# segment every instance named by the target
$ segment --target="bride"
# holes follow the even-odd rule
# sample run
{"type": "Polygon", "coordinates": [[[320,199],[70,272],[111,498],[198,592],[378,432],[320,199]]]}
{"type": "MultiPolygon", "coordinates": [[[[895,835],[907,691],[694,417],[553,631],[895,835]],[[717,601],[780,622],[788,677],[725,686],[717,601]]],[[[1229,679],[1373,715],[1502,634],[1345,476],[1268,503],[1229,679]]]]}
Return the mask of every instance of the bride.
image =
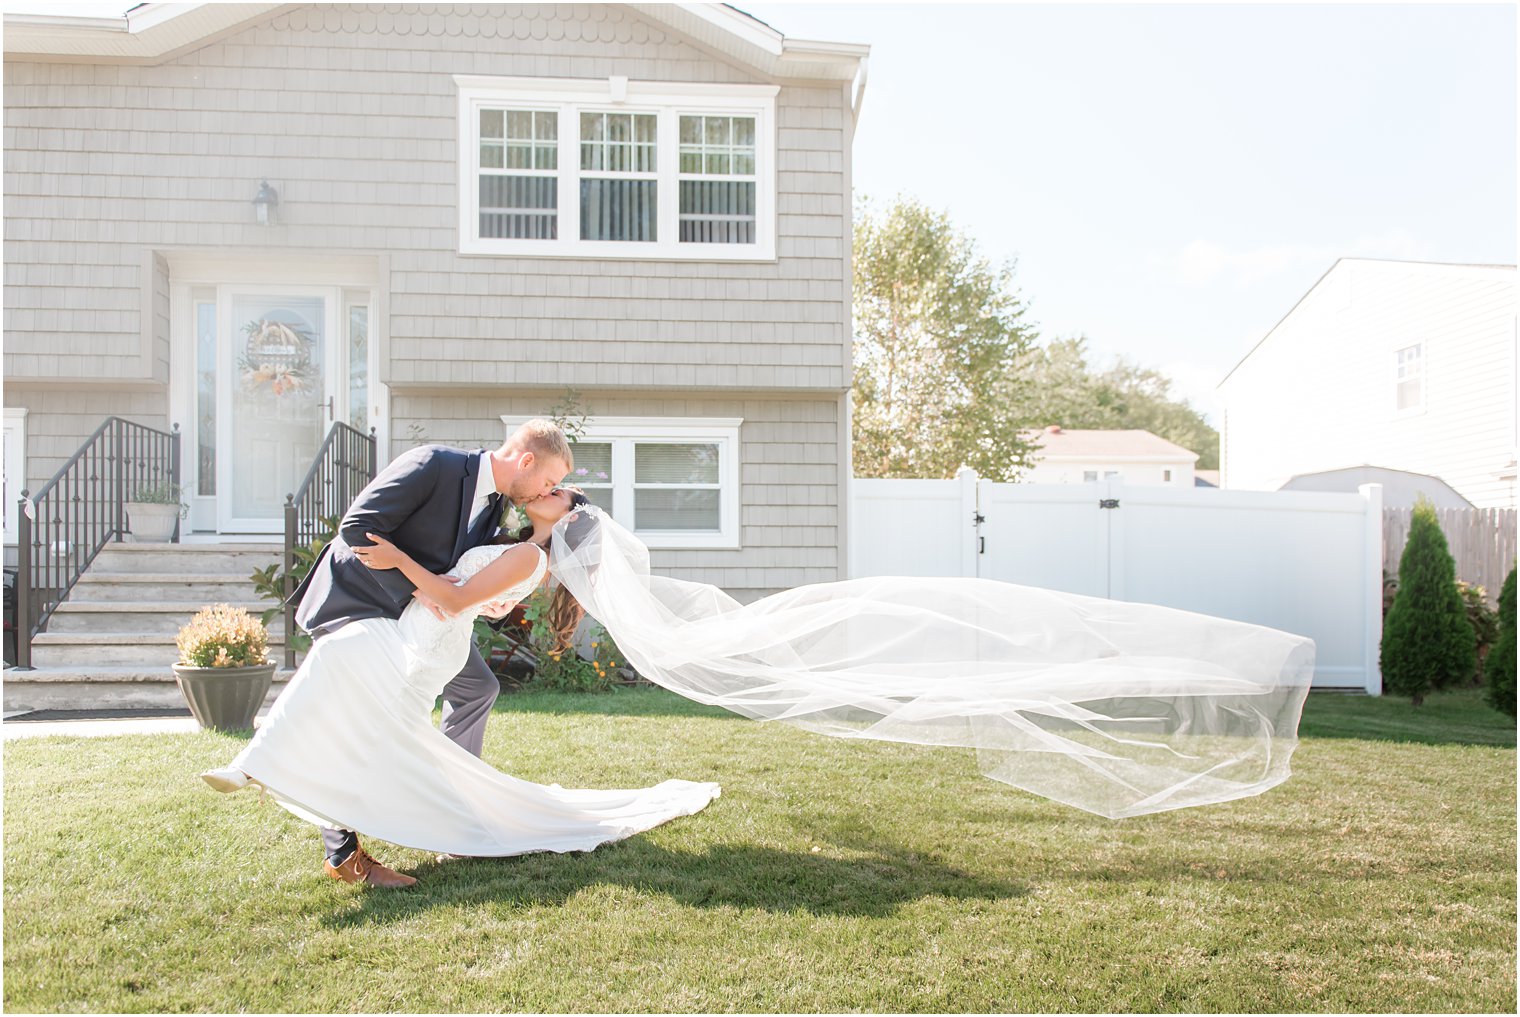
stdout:
{"type": "Polygon", "coordinates": [[[532,784],[501,774],[446,740],[429,723],[434,697],[467,651],[472,611],[485,600],[521,598],[552,572],[561,631],[568,634],[582,609],[597,619],[641,676],[680,695],[757,719],[787,722],[824,735],[973,748],[984,776],[1113,820],[1258,796],[1289,778],[1298,724],[1314,671],[1314,641],[1285,631],[1183,611],[970,578],[876,577],[802,586],[743,605],[714,586],[652,574],[647,546],[577,492],[562,488],[528,508],[539,537],[516,547],[487,546],[466,552],[453,572],[467,581],[457,589],[383,542],[361,552],[370,568],[399,567],[419,590],[462,614],[443,624],[414,602],[398,621],[354,621],[318,642],[250,746],[226,769],[205,775],[220,790],[260,783],[285,806],[320,823],[339,823],[403,845],[472,856],[587,849],[697,811],[720,793],[717,785],[674,780],[633,791],[574,791],[532,784]]]}
{"type": "MultiPolygon", "coordinates": [[[[467,550],[447,575],[462,581],[457,585],[424,569],[390,542],[371,534],[374,546],[353,549],[370,569],[397,568],[448,614],[442,621],[414,599],[397,620],[372,618],[353,621],[317,641],[247,747],[227,766],[201,775],[220,792],[256,785],[293,813],[319,825],[353,830],[400,845],[463,856],[505,856],[537,851],[583,851],[642,832],[676,817],[695,814],[720,794],[719,784],[672,780],[637,790],[579,790],[535,784],[500,772],[444,736],[431,722],[435,699],[464,664],[471,642],[474,617],[485,603],[521,601],[545,580],[551,531],[577,543],[597,521],[583,492],[563,486],[525,506],[534,535],[519,544],[487,544],[467,550]]],[[[560,586],[551,598],[550,621],[565,646],[583,613],[568,590],[560,586]]],[[[360,847],[352,862],[366,883],[407,886],[416,880],[378,864],[360,847]]]]}

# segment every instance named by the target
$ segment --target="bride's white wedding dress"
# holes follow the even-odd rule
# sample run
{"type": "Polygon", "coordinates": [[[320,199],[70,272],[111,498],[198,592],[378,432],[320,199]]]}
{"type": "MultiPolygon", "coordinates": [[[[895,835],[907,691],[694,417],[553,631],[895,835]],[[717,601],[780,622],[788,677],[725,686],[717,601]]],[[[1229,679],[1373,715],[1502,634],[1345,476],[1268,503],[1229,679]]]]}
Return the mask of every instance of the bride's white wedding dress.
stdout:
{"type": "MultiPolygon", "coordinates": [[[[670,779],[654,787],[628,790],[589,790],[540,785],[504,774],[449,740],[431,721],[436,697],[466,662],[478,606],[442,622],[414,600],[397,621],[381,618],[353,621],[317,641],[249,744],[231,764],[264,786],[283,807],[315,823],[347,829],[407,847],[472,856],[506,856],[538,851],[586,851],[698,811],[719,795],[719,784],[670,779]]],[[[495,560],[508,546],[486,545],[467,550],[449,574],[465,581],[495,560]]],[[[521,600],[539,584],[549,563],[542,551],[533,573],[498,599],[521,600]]]]}

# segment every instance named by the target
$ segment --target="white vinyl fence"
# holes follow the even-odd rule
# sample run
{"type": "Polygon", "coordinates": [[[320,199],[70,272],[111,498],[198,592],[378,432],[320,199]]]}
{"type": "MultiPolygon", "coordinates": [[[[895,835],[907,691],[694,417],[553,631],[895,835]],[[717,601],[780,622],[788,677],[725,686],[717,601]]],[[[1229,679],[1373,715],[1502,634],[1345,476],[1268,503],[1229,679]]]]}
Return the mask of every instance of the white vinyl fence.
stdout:
{"type": "Polygon", "coordinates": [[[852,480],[849,570],[851,578],[879,575],[970,576],[1087,595],[1156,604],[1264,625],[1313,638],[1317,643],[1315,687],[1382,692],[1377,653],[1380,641],[1383,549],[1381,485],[1365,485],[1355,494],[1287,491],[1261,492],[1123,484],[1119,478],[1088,484],[1020,484],[986,481],[964,468],[955,480],[852,480]]]}

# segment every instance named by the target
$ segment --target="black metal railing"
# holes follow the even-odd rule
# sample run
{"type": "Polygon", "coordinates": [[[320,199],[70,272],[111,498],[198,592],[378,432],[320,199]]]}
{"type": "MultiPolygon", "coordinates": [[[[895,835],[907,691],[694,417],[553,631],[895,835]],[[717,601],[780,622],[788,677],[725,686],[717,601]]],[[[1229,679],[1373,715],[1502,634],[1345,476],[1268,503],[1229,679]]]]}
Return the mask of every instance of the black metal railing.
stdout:
{"type": "Polygon", "coordinates": [[[17,571],[15,593],[16,667],[31,668],[31,642],[106,544],[127,534],[126,502],[155,488],[177,500],[180,471],[180,435],[177,423],[170,433],[117,417],[110,417],[92,434],[35,497],[21,492],[17,523],[17,571]]]}
{"type": "Polygon", "coordinates": [[[306,476],[295,492],[286,497],[283,560],[285,607],[285,667],[295,667],[295,650],[292,636],[295,631],[294,608],[289,602],[295,588],[296,547],[307,547],[326,532],[323,519],[342,516],[355,498],[376,474],[376,440],[373,428],[367,435],[342,422],[334,422],[306,476]]]}

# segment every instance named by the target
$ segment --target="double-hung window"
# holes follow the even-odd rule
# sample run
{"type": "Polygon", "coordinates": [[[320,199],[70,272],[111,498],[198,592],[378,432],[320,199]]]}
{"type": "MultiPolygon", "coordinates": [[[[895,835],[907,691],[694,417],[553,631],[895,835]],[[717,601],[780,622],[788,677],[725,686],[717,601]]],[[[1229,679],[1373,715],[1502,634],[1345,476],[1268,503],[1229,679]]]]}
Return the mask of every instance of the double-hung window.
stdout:
{"type": "Polygon", "coordinates": [[[775,256],[775,86],[636,82],[623,79],[537,79],[455,76],[459,91],[460,251],[468,255],[622,257],[706,260],[773,260],[775,256]]]}
{"type": "Polygon", "coordinates": [[[552,240],[558,236],[558,144],[559,116],[556,110],[523,108],[510,109],[481,107],[478,111],[478,142],[477,223],[480,238],[552,240]]]}
{"type": "MultiPolygon", "coordinates": [[[[589,418],[571,449],[576,463],[566,482],[582,489],[591,501],[654,548],[739,548],[739,431],[741,419],[678,418],[589,418]]],[[[524,420],[503,417],[508,435],[524,420]]]]}

